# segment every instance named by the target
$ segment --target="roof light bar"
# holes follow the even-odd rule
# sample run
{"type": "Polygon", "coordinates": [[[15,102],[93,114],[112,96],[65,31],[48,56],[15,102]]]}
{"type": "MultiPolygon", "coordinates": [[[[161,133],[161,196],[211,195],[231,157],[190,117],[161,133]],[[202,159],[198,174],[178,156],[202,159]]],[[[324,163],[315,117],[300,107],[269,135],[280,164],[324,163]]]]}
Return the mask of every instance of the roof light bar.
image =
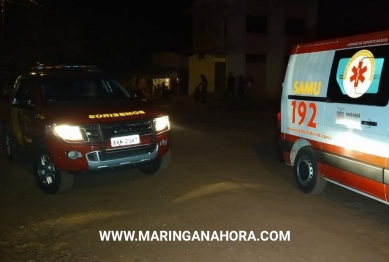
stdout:
{"type": "Polygon", "coordinates": [[[42,64],[38,64],[40,65],[35,66],[35,69],[40,70],[53,69],[53,68],[57,69],[66,68],[64,69],[77,68],[91,68],[95,69],[98,68],[94,65],[64,65],[50,66],[46,66],[42,64]]]}

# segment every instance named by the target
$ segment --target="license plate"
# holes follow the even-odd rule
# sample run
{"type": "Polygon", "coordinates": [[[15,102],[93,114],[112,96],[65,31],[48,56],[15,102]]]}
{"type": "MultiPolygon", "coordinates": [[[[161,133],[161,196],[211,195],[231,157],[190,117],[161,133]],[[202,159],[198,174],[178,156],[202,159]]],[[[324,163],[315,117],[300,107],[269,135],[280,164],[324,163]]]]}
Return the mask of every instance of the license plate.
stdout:
{"type": "Polygon", "coordinates": [[[124,146],[128,145],[139,144],[140,142],[140,140],[139,135],[133,135],[129,136],[125,136],[121,137],[111,138],[111,146],[113,147],[124,146]]]}

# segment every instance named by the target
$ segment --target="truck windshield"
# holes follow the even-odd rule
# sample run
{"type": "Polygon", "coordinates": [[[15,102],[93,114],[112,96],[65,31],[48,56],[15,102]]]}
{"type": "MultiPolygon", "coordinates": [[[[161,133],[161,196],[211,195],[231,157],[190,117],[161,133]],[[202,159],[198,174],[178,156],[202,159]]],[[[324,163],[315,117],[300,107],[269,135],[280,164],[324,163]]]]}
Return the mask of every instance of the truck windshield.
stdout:
{"type": "Polygon", "coordinates": [[[43,77],[41,84],[41,91],[44,102],[51,103],[63,101],[84,100],[102,98],[131,98],[130,94],[115,80],[102,77],[89,77],[81,76],[71,77],[68,76],[64,77],[43,77]]]}

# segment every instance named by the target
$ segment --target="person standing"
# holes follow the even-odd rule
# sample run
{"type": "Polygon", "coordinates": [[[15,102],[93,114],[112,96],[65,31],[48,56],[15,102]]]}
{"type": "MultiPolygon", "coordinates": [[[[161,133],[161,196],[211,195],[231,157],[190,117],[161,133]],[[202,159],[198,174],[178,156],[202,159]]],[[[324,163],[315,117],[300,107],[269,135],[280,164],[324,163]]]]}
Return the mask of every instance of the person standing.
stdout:
{"type": "Polygon", "coordinates": [[[234,98],[235,88],[235,78],[232,74],[232,72],[229,72],[229,76],[227,78],[227,87],[225,100],[228,100],[230,96],[232,100],[234,98]]]}
{"type": "Polygon", "coordinates": [[[207,79],[204,74],[202,74],[200,75],[201,79],[200,86],[201,102],[204,103],[208,102],[207,101],[207,93],[208,83],[207,79]]]}
{"type": "Polygon", "coordinates": [[[251,76],[250,75],[247,79],[246,83],[247,89],[247,93],[248,91],[249,97],[252,93],[253,85],[253,77],[251,76]]]}
{"type": "Polygon", "coordinates": [[[245,98],[245,80],[243,76],[244,75],[240,75],[238,78],[238,87],[239,99],[241,100],[245,100],[246,96],[245,98]]]}
{"type": "Polygon", "coordinates": [[[199,84],[196,86],[194,94],[195,100],[196,102],[205,103],[206,103],[207,99],[207,91],[208,83],[207,79],[204,74],[201,74],[200,76],[201,80],[199,84]]]}
{"type": "Polygon", "coordinates": [[[166,84],[165,86],[165,82],[162,82],[161,89],[161,93],[162,99],[166,99],[168,90],[166,84]]]}

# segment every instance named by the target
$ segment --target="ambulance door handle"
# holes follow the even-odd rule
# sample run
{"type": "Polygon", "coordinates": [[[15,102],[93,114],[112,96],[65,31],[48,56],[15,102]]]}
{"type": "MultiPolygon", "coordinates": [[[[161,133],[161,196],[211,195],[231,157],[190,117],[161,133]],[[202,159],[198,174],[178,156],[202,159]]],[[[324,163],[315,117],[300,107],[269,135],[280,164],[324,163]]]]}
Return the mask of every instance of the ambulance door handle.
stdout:
{"type": "Polygon", "coordinates": [[[364,125],[373,126],[377,126],[377,122],[369,121],[361,121],[361,124],[364,125]]]}

